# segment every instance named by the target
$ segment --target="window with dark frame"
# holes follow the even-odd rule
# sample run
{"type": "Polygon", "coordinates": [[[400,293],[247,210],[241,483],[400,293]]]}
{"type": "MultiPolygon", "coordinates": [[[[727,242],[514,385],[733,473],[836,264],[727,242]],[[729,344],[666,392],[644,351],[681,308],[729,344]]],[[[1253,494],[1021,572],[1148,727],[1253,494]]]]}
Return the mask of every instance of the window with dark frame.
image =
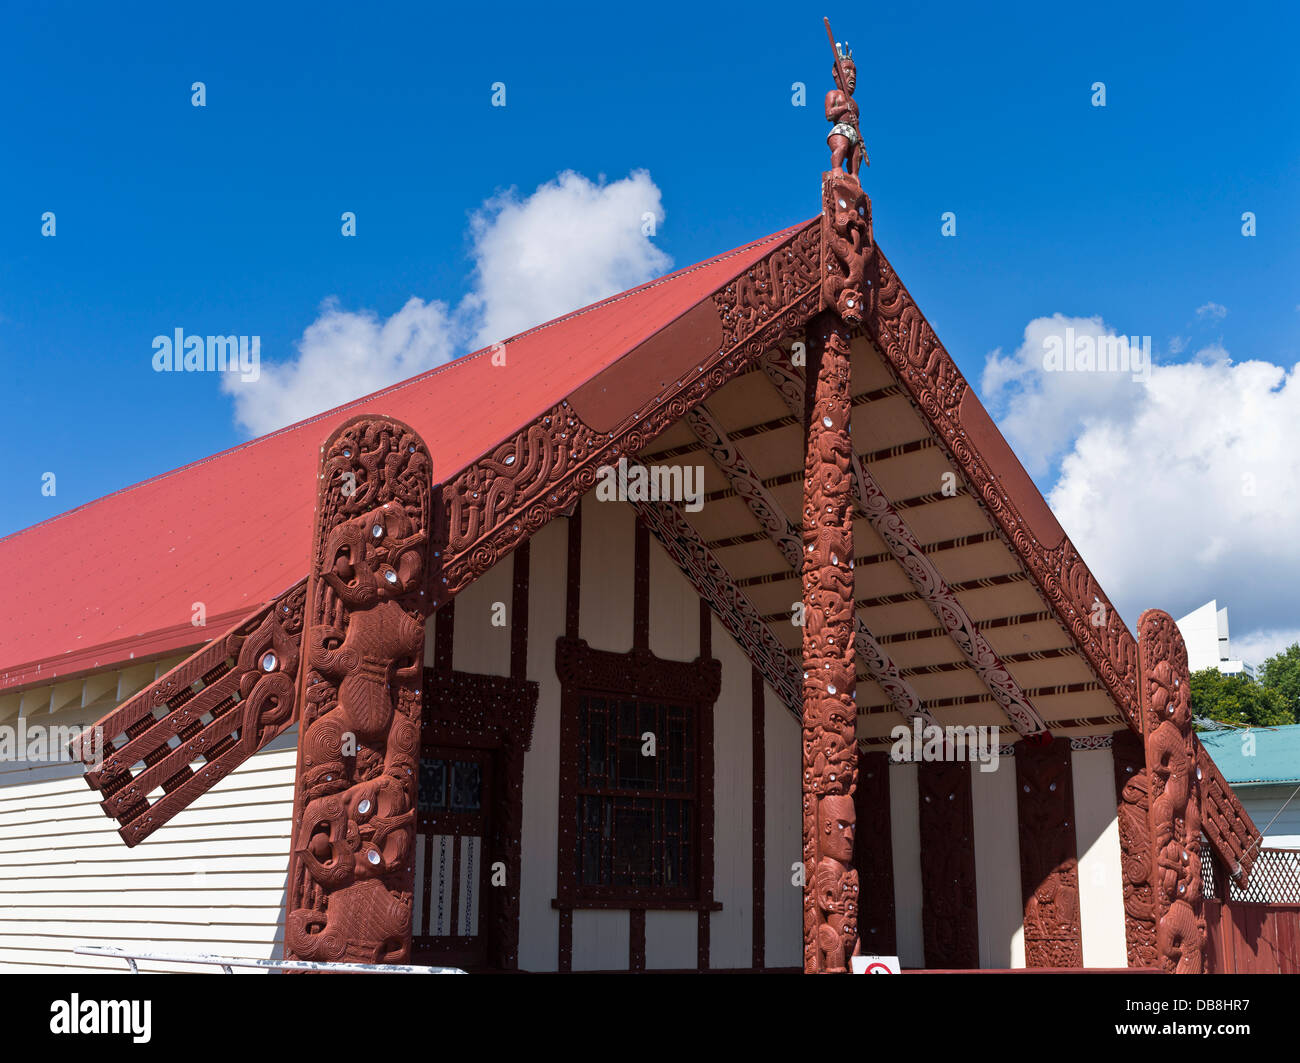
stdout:
{"type": "Polygon", "coordinates": [[[606,897],[635,894],[642,899],[693,899],[696,890],[699,841],[699,708],[690,704],[677,704],[654,698],[576,691],[577,725],[575,884],[581,894],[606,897]],[[647,735],[653,736],[653,756],[649,753],[647,735]]]}

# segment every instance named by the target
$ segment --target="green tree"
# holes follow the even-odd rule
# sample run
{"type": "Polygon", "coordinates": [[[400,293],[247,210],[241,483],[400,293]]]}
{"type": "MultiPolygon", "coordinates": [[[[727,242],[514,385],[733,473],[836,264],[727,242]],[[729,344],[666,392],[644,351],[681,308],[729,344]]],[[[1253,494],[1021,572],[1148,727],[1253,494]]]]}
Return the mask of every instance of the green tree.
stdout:
{"type": "Polygon", "coordinates": [[[1276,726],[1296,723],[1295,716],[1277,690],[1255,682],[1244,675],[1225,675],[1212,667],[1191,674],[1191,702],[1194,715],[1240,726],[1276,726]]]}
{"type": "Polygon", "coordinates": [[[1266,660],[1261,670],[1260,679],[1262,686],[1277,693],[1286,709],[1292,714],[1293,718],[1300,720],[1300,643],[1293,643],[1284,650],[1266,660]]]}

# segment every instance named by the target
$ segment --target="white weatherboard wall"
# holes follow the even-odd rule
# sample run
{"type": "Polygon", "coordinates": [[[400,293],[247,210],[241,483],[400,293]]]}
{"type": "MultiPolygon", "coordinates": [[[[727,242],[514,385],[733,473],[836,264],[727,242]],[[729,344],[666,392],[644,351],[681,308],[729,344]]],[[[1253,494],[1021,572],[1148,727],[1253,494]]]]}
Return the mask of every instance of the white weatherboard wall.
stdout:
{"type": "MultiPolygon", "coordinates": [[[[141,844],[129,850],[98,806],[99,796],[85,785],[80,764],[0,764],[0,968],[3,972],[90,969],[127,970],[124,961],[74,955],[78,944],[100,944],[161,953],[205,952],[253,958],[282,958],[284,895],[288,861],[296,740],[294,728],[247,762],[141,844]]],[[[143,969],[213,970],[195,965],[141,964],[143,969]]]]}

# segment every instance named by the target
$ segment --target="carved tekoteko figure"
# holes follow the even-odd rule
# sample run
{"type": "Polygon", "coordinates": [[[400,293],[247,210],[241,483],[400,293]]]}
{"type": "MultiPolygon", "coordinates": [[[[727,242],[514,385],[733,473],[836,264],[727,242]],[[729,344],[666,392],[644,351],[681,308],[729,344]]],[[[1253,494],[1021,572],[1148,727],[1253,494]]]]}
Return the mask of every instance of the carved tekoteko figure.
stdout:
{"type": "Polygon", "coordinates": [[[286,951],[297,959],[378,963],[410,960],[414,836],[426,598],[425,585],[431,514],[431,467],[427,449],[411,428],[387,418],[364,417],[347,423],[328,440],[323,450],[304,642],[298,770],[286,924],[286,951]]]}
{"type": "Polygon", "coordinates": [[[828,21],[825,20],[835,59],[832,73],[837,87],[826,94],[825,105],[826,120],[833,125],[827,139],[832,158],[832,171],[838,171],[844,166],[848,175],[856,177],[863,163],[869,166],[860,131],[858,105],[853,96],[856,86],[856,68],[847,45],[836,43],[828,21]]]}
{"type": "Polygon", "coordinates": [[[872,242],[870,201],[863,191],[857,175],[860,161],[865,157],[859,132],[857,104],[852,97],[856,74],[852,60],[835,41],[828,20],[826,24],[835,59],[834,76],[838,87],[826,95],[826,114],[833,127],[828,139],[832,155],[832,168],[823,178],[823,214],[821,230],[822,272],[821,306],[825,310],[832,310],[850,325],[860,324],[865,313],[866,265],[872,242]],[[840,168],[847,161],[847,173],[840,168]]]}

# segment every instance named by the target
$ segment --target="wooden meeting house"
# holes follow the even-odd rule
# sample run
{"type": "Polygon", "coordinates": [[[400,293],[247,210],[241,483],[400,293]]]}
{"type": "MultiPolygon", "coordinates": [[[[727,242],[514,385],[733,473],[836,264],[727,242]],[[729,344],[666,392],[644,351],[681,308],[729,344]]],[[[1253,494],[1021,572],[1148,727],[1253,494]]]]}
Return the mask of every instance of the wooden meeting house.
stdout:
{"type": "Polygon", "coordinates": [[[1128,629],[878,246],[858,173],[861,157],[851,59],[838,51],[820,215],[303,422],[118,492],[0,541],[8,589],[0,625],[0,725],[25,728],[101,724],[72,743],[84,763],[0,762],[0,970],[122,966],[73,953],[78,945],[338,962],[451,964],[473,970],[846,970],[853,955],[898,956],[904,969],[1137,968],[1195,972],[1206,968],[1201,855],[1225,878],[1247,883],[1259,833],[1191,731],[1186,653],[1170,617],[1151,610],[1128,629]],[[960,757],[959,737],[996,733],[995,760],[960,757]],[[894,757],[899,725],[936,741],[894,757]]]}

